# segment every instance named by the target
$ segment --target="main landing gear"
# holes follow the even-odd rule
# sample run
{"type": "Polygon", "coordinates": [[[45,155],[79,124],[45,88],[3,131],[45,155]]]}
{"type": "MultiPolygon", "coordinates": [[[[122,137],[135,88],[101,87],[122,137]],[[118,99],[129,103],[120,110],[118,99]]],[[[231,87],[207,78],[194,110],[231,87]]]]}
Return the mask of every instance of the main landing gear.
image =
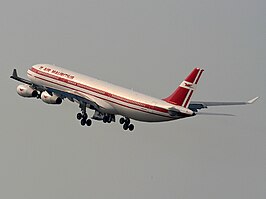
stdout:
{"type": "MultiPolygon", "coordinates": [[[[86,110],[87,106],[86,103],[80,103],[79,108],[81,109],[81,113],[78,113],[77,116],[76,116],[82,126],[86,126],[84,125],[91,126],[92,124],[92,120],[89,118],[87,112],[86,114],[86,110]]],[[[104,123],[108,123],[115,122],[115,115],[113,114],[102,113],[96,110],[92,118],[93,119],[101,121],[101,119],[104,123]]],[[[130,119],[126,117],[122,117],[119,121],[122,126],[123,124],[123,129],[126,130],[132,131],[134,130],[134,126],[130,121],[130,119]]]]}
{"type": "Polygon", "coordinates": [[[119,123],[123,125],[123,129],[126,130],[134,131],[132,130],[134,130],[134,126],[131,122],[130,124],[130,119],[128,118],[122,118],[124,117],[120,118],[119,122],[121,122],[119,123]]]}
{"type": "Polygon", "coordinates": [[[90,119],[88,119],[88,114],[86,112],[86,104],[80,104],[81,111],[82,112],[77,114],[77,119],[80,120],[81,125],[83,126],[88,125],[86,126],[91,126],[92,122],[92,120],[90,119]]]}
{"type": "Polygon", "coordinates": [[[104,118],[102,119],[104,123],[111,123],[112,121],[115,122],[115,116],[110,114],[106,114],[102,117],[104,118]]]}

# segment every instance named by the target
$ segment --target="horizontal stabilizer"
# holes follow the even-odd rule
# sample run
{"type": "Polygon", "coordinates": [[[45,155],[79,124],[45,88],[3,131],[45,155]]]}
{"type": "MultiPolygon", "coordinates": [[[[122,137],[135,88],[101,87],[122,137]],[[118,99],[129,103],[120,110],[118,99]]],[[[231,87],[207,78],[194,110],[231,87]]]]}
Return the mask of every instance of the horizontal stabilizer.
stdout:
{"type": "Polygon", "coordinates": [[[258,101],[259,97],[256,97],[246,102],[212,102],[196,101],[191,101],[191,103],[190,103],[188,108],[193,111],[196,112],[200,109],[207,108],[210,106],[220,106],[237,105],[242,105],[253,104],[257,99],[258,101]]]}
{"type": "Polygon", "coordinates": [[[248,101],[247,104],[252,104],[259,99],[259,95],[258,97],[256,97],[248,101]]]}
{"type": "Polygon", "coordinates": [[[230,117],[236,116],[232,114],[220,113],[214,113],[204,112],[200,112],[195,115],[211,116],[232,116],[230,117]]]}

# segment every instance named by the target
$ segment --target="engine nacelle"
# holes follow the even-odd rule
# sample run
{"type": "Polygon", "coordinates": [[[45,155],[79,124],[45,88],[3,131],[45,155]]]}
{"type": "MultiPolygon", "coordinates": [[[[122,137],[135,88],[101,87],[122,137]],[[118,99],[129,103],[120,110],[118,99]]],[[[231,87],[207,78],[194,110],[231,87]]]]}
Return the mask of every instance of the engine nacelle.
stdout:
{"type": "Polygon", "coordinates": [[[50,95],[48,92],[44,91],[43,93],[42,91],[41,97],[42,101],[48,104],[60,104],[62,103],[62,99],[54,94],[55,95],[50,95]]]}
{"type": "Polygon", "coordinates": [[[19,85],[17,88],[17,92],[20,96],[25,97],[37,97],[38,93],[38,92],[39,91],[35,90],[28,85],[19,85]]]}

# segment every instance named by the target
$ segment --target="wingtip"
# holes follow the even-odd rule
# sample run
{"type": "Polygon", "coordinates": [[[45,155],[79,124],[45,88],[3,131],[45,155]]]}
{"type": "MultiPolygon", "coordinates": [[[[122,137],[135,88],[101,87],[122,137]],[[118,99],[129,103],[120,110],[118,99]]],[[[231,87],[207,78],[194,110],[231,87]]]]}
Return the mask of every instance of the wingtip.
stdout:
{"type": "Polygon", "coordinates": [[[259,99],[259,96],[256,97],[248,101],[248,104],[252,104],[259,99]]]}
{"type": "Polygon", "coordinates": [[[13,71],[11,78],[15,78],[18,77],[17,72],[16,68],[15,70],[14,68],[13,71]]]}

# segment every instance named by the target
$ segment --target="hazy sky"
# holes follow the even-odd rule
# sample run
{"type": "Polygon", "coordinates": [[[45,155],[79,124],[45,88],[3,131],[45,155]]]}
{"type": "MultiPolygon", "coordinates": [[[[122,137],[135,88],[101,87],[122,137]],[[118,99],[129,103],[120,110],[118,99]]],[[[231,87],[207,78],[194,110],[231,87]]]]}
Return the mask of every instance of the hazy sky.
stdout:
{"type": "Polygon", "coordinates": [[[229,0],[221,1],[205,0],[201,1],[157,0],[101,0],[79,1],[6,1],[2,0],[0,4],[0,52],[2,101],[1,105],[0,158],[0,198],[9,199],[71,199],[76,198],[111,199],[146,199],[177,198],[188,199],[201,198],[264,199],[266,195],[266,110],[265,106],[266,90],[266,1],[229,0]],[[198,116],[190,119],[156,124],[134,122],[136,130],[132,133],[124,132],[118,123],[110,125],[95,121],[92,127],[82,128],[76,118],[76,114],[79,110],[78,105],[67,101],[60,106],[47,105],[38,100],[21,98],[16,93],[17,83],[9,78],[12,68],[16,67],[20,75],[26,77],[26,70],[35,63],[51,63],[154,96],[160,98],[168,96],[195,66],[202,66],[205,70],[193,100],[247,100],[256,96],[261,96],[260,100],[252,106],[209,108],[207,112],[231,113],[236,117],[198,116]]]}

